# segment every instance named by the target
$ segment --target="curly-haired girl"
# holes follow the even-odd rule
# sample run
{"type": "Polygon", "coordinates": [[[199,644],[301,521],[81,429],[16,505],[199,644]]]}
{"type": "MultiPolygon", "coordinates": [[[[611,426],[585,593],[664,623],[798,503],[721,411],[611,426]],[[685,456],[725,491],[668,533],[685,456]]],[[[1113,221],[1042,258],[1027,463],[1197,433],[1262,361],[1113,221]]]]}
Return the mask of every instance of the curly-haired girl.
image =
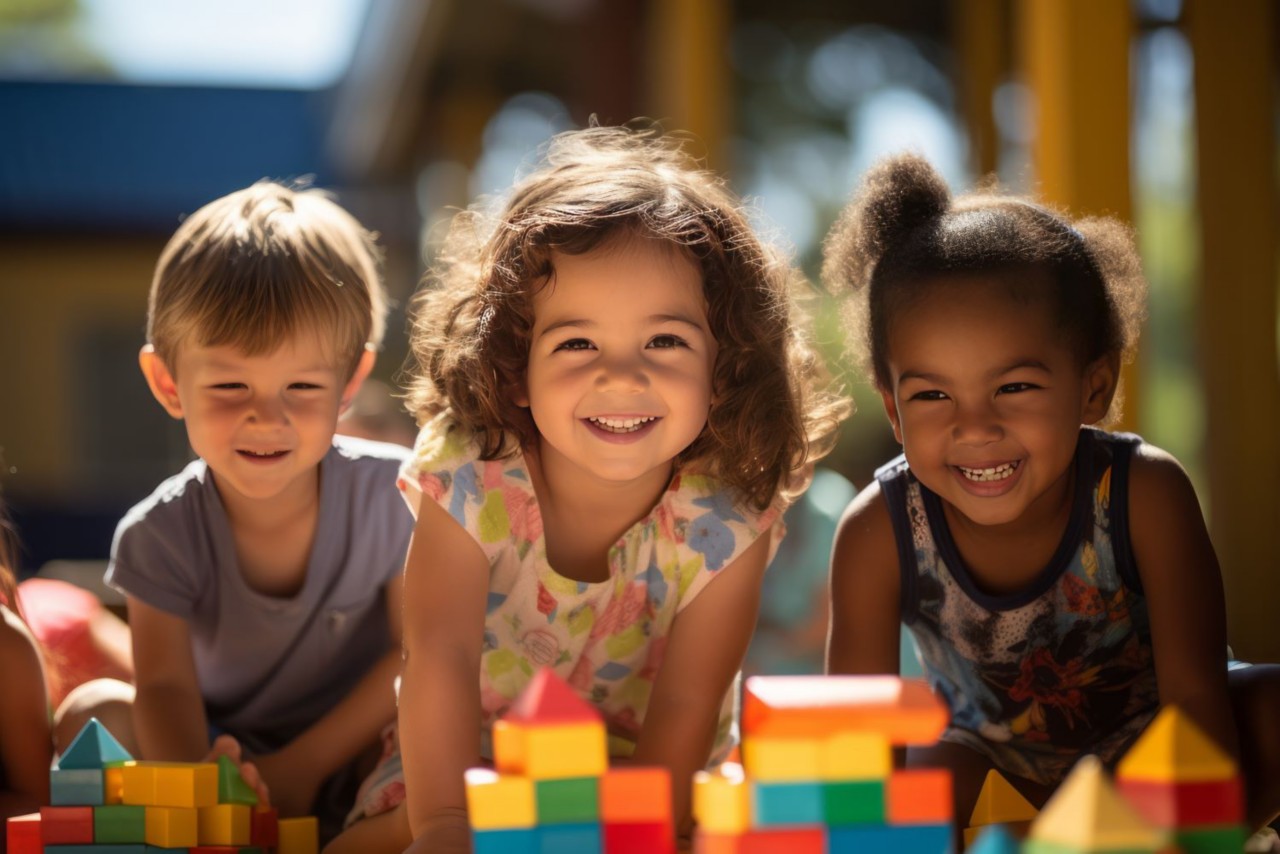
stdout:
{"type": "Polygon", "coordinates": [[[1244,764],[1251,818],[1260,823],[1280,805],[1275,783],[1280,744],[1275,725],[1280,669],[1260,666],[1233,672],[1228,686],[1223,585],[1191,481],[1174,458],[1134,436],[1095,429],[1113,410],[1121,362],[1132,353],[1145,306],[1146,285],[1129,231],[1112,219],[1070,219],[1031,200],[984,191],[953,198],[937,172],[919,156],[903,155],[879,162],[827,240],[825,279],[857,294],[856,333],[904,455],[885,465],[845,514],[834,547],[828,669],[836,673],[897,672],[900,618],[913,632],[930,682],[951,708],[951,723],[939,745],[909,754],[909,764],[947,764],[955,773],[956,816],[968,816],[987,770],[996,767],[1040,803],[1084,752],[1117,761],[1162,705],[1177,704],[1244,764]]]}
{"type": "MultiPolygon", "coordinates": [[[[545,166],[521,182],[493,223],[475,211],[459,215],[415,317],[413,347],[419,369],[410,400],[423,429],[400,483],[418,519],[406,569],[405,659],[399,718],[406,805],[351,827],[345,839],[353,850],[404,848],[411,834],[428,851],[466,843],[462,771],[491,755],[491,726],[542,665],[552,668],[606,719],[612,756],[671,769],[677,817],[688,817],[691,773],[724,757],[734,744],[734,681],[754,624],[763,572],[782,535],[781,512],[806,482],[812,462],[828,450],[846,403],[824,389],[815,355],[804,341],[792,302],[793,271],[753,233],[739,203],[718,181],[689,163],[672,141],[650,131],[592,127],[553,139],[545,166]]],[[[376,792],[365,793],[366,815],[388,807],[399,795],[385,768],[376,792]]]]}

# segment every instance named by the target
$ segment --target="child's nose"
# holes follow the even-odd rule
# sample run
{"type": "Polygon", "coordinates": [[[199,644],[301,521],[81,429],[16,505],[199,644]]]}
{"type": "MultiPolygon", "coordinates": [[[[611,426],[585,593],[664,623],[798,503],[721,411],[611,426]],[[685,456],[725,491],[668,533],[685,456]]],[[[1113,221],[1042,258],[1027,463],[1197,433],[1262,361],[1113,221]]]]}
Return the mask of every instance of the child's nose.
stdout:
{"type": "Polygon", "coordinates": [[[994,408],[988,405],[969,405],[958,408],[953,425],[953,435],[957,441],[973,444],[984,444],[999,440],[1003,433],[1000,423],[994,408]]]}
{"type": "Polygon", "coordinates": [[[640,358],[620,354],[606,357],[600,360],[598,373],[596,379],[596,387],[599,390],[620,391],[634,393],[647,389],[649,384],[648,375],[640,358]]]}
{"type": "Polygon", "coordinates": [[[254,423],[271,426],[287,424],[288,420],[286,409],[283,402],[277,396],[265,395],[263,396],[255,397],[250,414],[250,420],[254,423]]]}

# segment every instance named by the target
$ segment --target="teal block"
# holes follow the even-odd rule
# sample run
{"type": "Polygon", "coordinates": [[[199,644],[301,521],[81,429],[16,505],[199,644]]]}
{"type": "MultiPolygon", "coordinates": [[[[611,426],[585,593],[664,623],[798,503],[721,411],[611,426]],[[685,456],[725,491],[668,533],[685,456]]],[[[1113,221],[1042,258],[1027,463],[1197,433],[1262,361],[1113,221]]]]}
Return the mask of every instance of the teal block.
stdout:
{"type": "Polygon", "coordinates": [[[603,854],[603,835],[600,823],[584,823],[543,826],[536,828],[538,840],[537,854],[565,854],[569,852],[576,854],[603,854]]]}
{"type": "Polygon", "coordinates": [[[871,824],[882,825],[887,823],[886,785],[883,780],[823,782],[822,787],[823,819],[829,826],[841,826],[871,824]]]}
{"type": "Polygon", "coordinates": [[[137,805],[109,805],[94,807],[94,843],[144,844],[146,832],[145,815],[145,807],[137,805]]]}
{"type": "Polygon", "coordinates": [[[537,825],[568,824],[581,824],[599,821],[599,777],[543,780],[535,781],[536,819],[537,825]]]}
{"type": "Polygon", "coordinates": [[[102,769],[107,762],[129,761],[133,758],[124,748],[96,718],[91,718],[60,757],[56,765],[58,769],[102,769]]]}
{"type": "Polygon", "coordinates": [[[953,854],[953,829],[950,824],[942,825],[856,825],[829,828],[827,854],[953,854]]]}
{"type": "Polygon", "coordinates": [[[95,806],[104,804],[104,774],[101,768],[88,768],[66,769],[56,768],[50,771],[50,804],[56,806],[95,806]]]}
{"type": "Polygon", "coordinates": [[[1007,829],[1004,825],[996,824],[984,828],[976,837],[972,846],[967,849],[967,854],[1020,854],[1020,843],[1007,829]]]}
{"type": "Polygon", "coordinates": [[[539,854],[537,828],[518,828],[520,829],[474,830],[472,836],[472,854],[539,854]]]}
{"type": "Polygon", "coordinates": [[[790,783],[769,783],[752,781],[751,788],[753,825],[761,828],[772,827],[821,824],[823,820],[823,784],[816,782],[790,783]]]}

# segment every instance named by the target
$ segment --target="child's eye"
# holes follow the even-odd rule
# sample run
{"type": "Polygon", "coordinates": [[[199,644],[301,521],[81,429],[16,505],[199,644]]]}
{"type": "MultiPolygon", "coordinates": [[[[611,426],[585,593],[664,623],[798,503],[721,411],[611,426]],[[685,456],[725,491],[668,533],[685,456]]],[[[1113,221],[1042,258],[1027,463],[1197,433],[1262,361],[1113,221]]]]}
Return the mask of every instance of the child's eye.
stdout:
{"type": "Polygon", "coordinates": [[[926,390],[911,395],[909,400],[928,401],[939,401],[947,399],[946,393],[936,390],[926,390]]]}
{"type": "Polygon", "coordinates": [[[1003,394],[1015,394],[1021,392],[1040,388],[1037,385],[1025,382],[1006,383],[998,388],[998,393],[1003,394]]]}
{"type": "Polygon", "coordinates": [[[288,387],[292,390],[317,390],[323,388],[320,385],[306,382],[294,382],[288,387]]]}
{"type": "Polygon", "coordinates": [[[567,340],[556,346],[553,352],[564,350],[567,351],[576,351],[593,349],[593,345],[589,340],[581,338],[577,338],[567,340]]]}
{"type": "Polygon", "coordinates": [[[671,349],[688,346],[687,342],[683,339],[675,335],[666,334],[656,336],[650,341],[648,347],[655,349],[671,349]]]}
{"type": "Polygon", "coordinates": [[[230,382],[226,383],[220,383],[212,385],[211,388],[215,390],[224,391],[242,390],[246,387],[244,383],[234,382],[230,382]]]}

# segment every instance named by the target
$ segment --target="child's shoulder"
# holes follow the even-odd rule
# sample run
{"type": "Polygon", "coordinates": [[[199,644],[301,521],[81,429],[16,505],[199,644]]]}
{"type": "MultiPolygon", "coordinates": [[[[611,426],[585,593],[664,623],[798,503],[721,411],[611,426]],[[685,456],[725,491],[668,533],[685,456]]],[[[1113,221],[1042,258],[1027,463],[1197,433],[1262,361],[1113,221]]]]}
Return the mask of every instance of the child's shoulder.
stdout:
{"type": "Polygon", "coordinates": [[[771,528],[780,518],[785,508],[781,498],[764,510],[760,510],[741,500],[737,493],[715,477],[698,473],[686,472],[676,474],[660,501],[658,510],[672,517],[675,521],[692,523],[713,519],[731,527],[736,525],[745,526],[757,532],[771,528]]]}
{"type": "Polygon", "coordinates": [[[206,463],[201,459],[195,459],[180,471],[161,482],[150,494],[130,508],[118,524],[116,534],[118,539],[124,531],[157,527],[171,528],[207,511],[211,503],[218,499],[206,463]]]}

